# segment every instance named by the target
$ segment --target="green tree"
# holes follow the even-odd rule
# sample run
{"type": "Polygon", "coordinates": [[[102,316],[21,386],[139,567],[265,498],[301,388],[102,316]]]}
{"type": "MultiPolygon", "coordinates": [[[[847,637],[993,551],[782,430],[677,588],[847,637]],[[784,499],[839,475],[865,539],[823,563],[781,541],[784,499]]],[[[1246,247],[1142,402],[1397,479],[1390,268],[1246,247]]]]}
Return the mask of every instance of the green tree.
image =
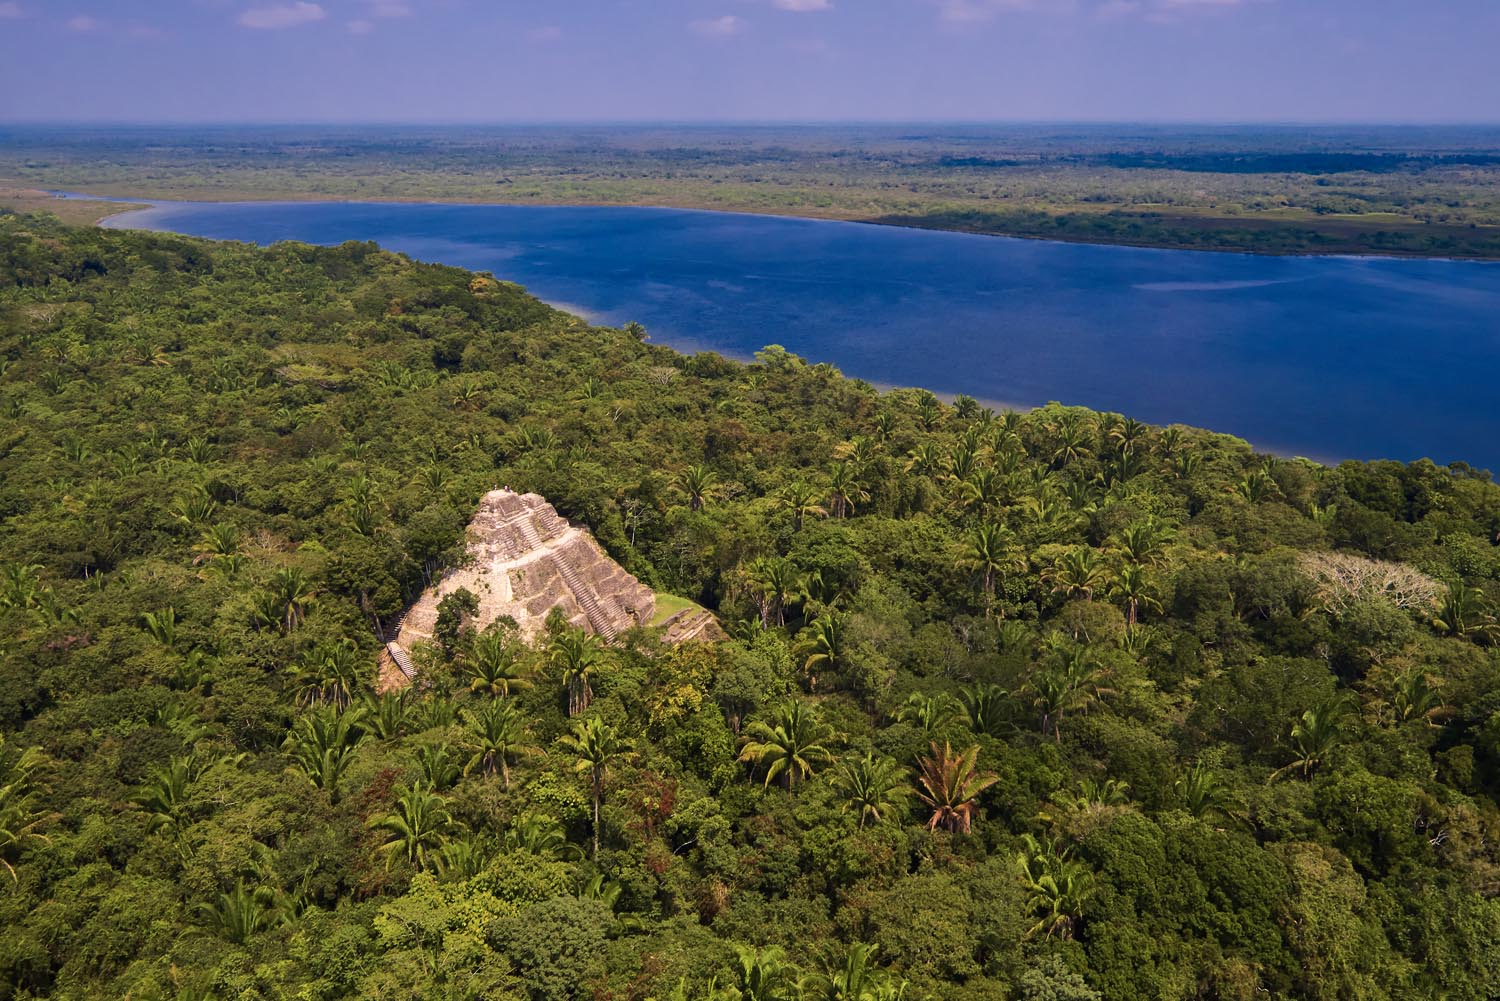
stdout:
{"type": "Polygon", "coordinates": [[[856,808],[859,816],[858,826],[862,829],[868,821],[879,824],[889,817],[897,816],[904,807],[908,790],[905,772],[894,759],[867,753],[859,758],[850,758],[840,762],[831,774],[830,782],[835,790],[844,799],[846,807],[856,808]]]}
{"type": "Polygon", "coordinates": [[[388,866],[399,856],[419,871],[425,870],[443,845],[454,824],[443,797],[426,787],[419,785],[404,788],[398,792],[394,811],[371,819],[367,826],[386,835],[386,839],[377,849],[386,856],[388,866]]]}
{"type": "Polygon", "coordinates": [[[540,752],[539,748],[526,742],[526,732],[524,720],[519,709],[511,702],[488,701],[480,704],[476,709],[463,709],[464,729],[463,745],[472,753],[463,770],[466,775],[477,768],[487,774],[500,773],[503,788],[510,789],[509,763],[518,758],[540,752]]]}
{"type": "Polygon", "coordinates": [[[815,709],[797,700],[788,700],[769,719],[752,721],[747,727],[738,760],[750,762],[765,769],[764,784],[780,779],[787,789],[793,788],[800,780],[810,777],[818,767],[832,760],[832,754],[827,745],[833,738],[832,730],[821,722],[815,709]]]}
{"type": "Polygon", "coordinates": [[[971,829],[979,795],[999,780],[994,773],[980,772],[977,767],[978,744],[956,753],[946,741],[940,750],[935,742],[930,745],[930,754],[918,760],[917,798],[932,811],[927,825],[931,830],[941,827],[951,832],[968,833],[971,829]]]}
{"type": "Polygon", "coordinates": [[[610,766],[631,752],[631,743],[622,737],[598,716],[574,721],[571,732],[559,739],[559,745],[576,756],[575,770],[587,774],[592,798],[592,823],[593,855],[597,857],[600,841],[600,811],[610,766]]]}

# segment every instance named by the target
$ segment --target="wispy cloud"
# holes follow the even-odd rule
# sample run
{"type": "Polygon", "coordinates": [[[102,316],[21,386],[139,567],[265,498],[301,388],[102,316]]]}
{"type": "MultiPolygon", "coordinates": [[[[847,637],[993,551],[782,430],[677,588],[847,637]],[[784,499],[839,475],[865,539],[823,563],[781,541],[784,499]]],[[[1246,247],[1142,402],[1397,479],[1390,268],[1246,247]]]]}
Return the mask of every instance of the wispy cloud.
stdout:
{"type": "Polygon", "coordinates": [[[253,29],[284,29],[322,21],[328,16],[320,4],[300,2],[277,4],[252,8],[243,12],[237,22],[242,26],[253,29]]]}
{"type": "Polygon", "coordinates": [[[367,19],[358,19],[347,22],[346,27],[349,33],[357,35],[365,35],[374,31],[375,26],[373,22],[367,19]]]}
{"type": "Polygon", "coordinates": [[[99,29],[103,24],[97,19],[87,15],[78,15],[71,18],[66,22],[66,26],[69,30],[77,32],[90,32],[99,29]]]}
{"type": "Polygon", "coordinates": [[[413,12],[409,4],[401,0],[368,0],[371,16],[378,18],[399,18],[411,16],[413,12]]]}
{"type": "Polygon", "coordinates": [[[0,19],[19,18],[24,16],[22,9],[18,3],[12,2],[0,2],[0,19]]]}
{"type": "Polygon", "coordinates": [[[962,23],[978,22],[991,20],[1003,14],[1024,12],[1061,13],[1072,13],[1077,7],[1075,0],[934,0],[939,9],[942,20],[949,22],[962,23]]]}
{"type": "Polygon", "coordinates": [[[831,9],[833,5],[831,0],[772,0],[772,5],[781,10],[796,12],[811,12],[827,10],[831,9]]]}
{"type": "Polygon", "coordinates": [[[742,18],[734,15],[725,15],[717,18],[701,19],[690,22],[689,28],[696,33],[708,37],[716,37],[721,38],[728,37],[741,33],[747,24],[742,18]]]}

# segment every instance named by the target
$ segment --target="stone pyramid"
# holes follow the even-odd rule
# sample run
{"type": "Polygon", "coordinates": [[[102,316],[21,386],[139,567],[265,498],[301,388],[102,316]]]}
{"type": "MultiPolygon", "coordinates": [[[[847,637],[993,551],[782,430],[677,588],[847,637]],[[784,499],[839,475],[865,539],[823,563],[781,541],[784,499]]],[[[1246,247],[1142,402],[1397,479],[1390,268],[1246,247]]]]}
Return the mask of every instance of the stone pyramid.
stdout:
{"type": "Polygon", "coordinates": [[[382,659],[381,688],[402,687],[415,675],[410,655],[415,644],[431,640],[440,600],[464,587],[478,597],[479,610],[473,625],[480,630],[507,614],[517,622],[524,640],[535,640],[552,608],[560,608],[569,622],[609,641],[632,626],[649,624],[655,612],[655,593],[609,558],[587,530],[567,522],[538,494],[519,494],[507,489],[486,493],[469,525],[467,560],[428,589],[404,615],[382,659]]]}

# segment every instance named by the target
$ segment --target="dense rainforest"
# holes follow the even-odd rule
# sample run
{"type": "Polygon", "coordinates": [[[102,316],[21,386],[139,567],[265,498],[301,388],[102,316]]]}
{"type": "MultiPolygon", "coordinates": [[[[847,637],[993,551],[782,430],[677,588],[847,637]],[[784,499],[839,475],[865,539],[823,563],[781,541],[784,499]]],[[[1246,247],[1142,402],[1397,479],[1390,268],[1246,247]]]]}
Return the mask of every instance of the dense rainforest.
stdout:
{"type": "Polygon", "coordinates": [[[640,327],[594,328],[493,277],[416,262],[369,245],[256,247],[67,226],[40,216],[0,217],[0,998],[778,1001],[1482,998],[1500,995],[1500,490],[1486,472],[1425,462],[1316,464],[1267,456],[1228,436],[1052,404],[1021,415],[917,390],[880,391],[771,345],[750,364],[654,346],[640,327]],[[669,649],[643,628],[608,646],[556,623],[532,646],[502,625],[475,632],[459,602],[449,606],[412,689],[374,691],[379,640],[422,589],[463,557],[465,524],[481,494],[501,483],[541,493],[651,587],[715,609],[731,638],[669,649]]]}

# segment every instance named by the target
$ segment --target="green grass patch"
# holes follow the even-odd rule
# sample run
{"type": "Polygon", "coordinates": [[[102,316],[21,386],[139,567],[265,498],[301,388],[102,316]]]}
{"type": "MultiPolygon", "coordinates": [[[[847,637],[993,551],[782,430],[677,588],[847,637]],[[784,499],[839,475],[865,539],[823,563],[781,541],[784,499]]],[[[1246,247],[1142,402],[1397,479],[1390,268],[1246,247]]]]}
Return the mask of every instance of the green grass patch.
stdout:
{"type": "Polygon", "coordinates": [[[656,612],[650,623],[651,626],[658,626],[676,613],[686,610],[701,609],[701,606],[689,599],[666,593],[656,593],[656,612]]]}

